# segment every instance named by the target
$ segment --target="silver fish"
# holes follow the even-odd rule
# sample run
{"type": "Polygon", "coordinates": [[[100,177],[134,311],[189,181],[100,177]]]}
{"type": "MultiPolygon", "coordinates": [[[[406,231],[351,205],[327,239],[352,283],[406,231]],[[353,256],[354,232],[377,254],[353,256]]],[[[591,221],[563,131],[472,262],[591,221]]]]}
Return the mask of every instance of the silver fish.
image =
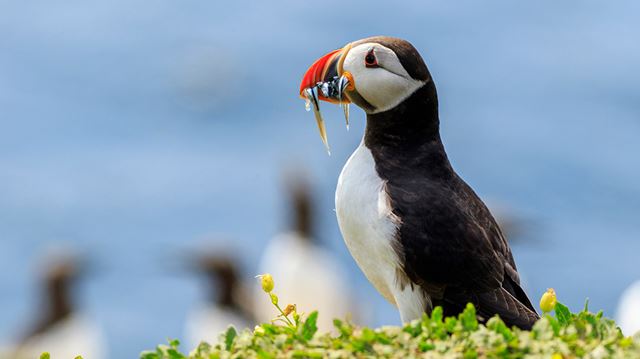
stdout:
{"type": "Polygon", "coordinates": [[[343,97],[344,91],[349,84],[349,79],[345,76],[341,76],[338,81],[337,87],[338,95],[337,95],[339,103],[343,110],[345,118],[346,126],[347,130],[349,130],[349,103],[345,102],[342,101],[343,97]]]}
{"type": "Polygon", "coordinates": [[[322,141],[326,148],[329,155],[330,155],[330,148],[328,142],[326,130],[323,118],[322,117],[319,106],[318,93],[318,85],[314,86],[315,87],[305,89],[304,92],[306,98],[310,103],[313,109],[314,114],[320,134],[322,141]]]}

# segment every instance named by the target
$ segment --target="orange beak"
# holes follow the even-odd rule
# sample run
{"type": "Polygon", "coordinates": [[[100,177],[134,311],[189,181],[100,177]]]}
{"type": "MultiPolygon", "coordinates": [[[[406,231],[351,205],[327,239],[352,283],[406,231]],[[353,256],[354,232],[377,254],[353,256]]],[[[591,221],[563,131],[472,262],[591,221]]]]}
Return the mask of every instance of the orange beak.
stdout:
{"type": "MultiPolygon", "coordinates": [[[[346,90],[354,90],[354,85],[352,75],[344,72],[343,67],[345,56],[350,49],[350,44],[343,48],[332,51],[315,61],[308,69],[305,73],[301,81],[299,94],[301,98],[306,99],[305,90],[333,82],[336,82],[340,76],[345,76],[349,81],[346,90]]],[[[335,94],[325,93],[322,91],[318,91],[318,99],[333,103],[350,103],[347,97],[336,98],[335,94]]]]}
{"type": "Polygon", "coordinates": [[[301,82],[299,94],[301,98],[305,99],[307,103],[307,111],[312,107],[321,138],[329,154],[330,153],[326,130],[319,106],[319,100],[325,101],[342,105],[348,129],[349,105],[350,101],[346,95],[347,91],[351,91],[355,89],[352,75],[343,70],[343,64],[347,54],[351,47],[350,44],[341,49],[335,50],[323,56],[314,62],[305,73],[301,82]]]}

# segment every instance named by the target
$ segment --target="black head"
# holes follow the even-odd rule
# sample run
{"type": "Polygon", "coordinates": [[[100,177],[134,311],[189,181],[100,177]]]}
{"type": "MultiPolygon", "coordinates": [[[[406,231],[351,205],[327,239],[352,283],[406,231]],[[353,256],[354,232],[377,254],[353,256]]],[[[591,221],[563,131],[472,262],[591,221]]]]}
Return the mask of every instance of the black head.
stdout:
{"type": "Polygon", "coordinates": [[[80,262],[74,258],[68,257],[57,258],[47,265],[46,270],[42,279],[42,295],[41,314],[35,325],[23,336],[21,341],[23,342],[35,335],[45,332],[50,328],[71,315],[74,311],[73,294],[73,290],[80,274],[80,262]]]}
{"type": "Polygon", "coordinates": [[[288,196],[288,211],[289,229],[300,235],[300,237],[306,240],[314,240],[314,230],[315,210],[312,189],[308,180],[302,172],[298,171],[286,171],[284,181],[284,186],[288,196]]]}
{"type": "MultiPolygon", "coordinates": [[[[382,36],[375,36],[350,43],[341,49],[331,52],[314,63],[305,74],[301,86],[301,90],[323,83],[335,82],[336,78],[345,77],[348,81],[348,86],[344,89],[347,99],[365,110],[369,114],[387,111],[397,106],[421,88],[427,86],[432,87],[435,93],[433,82],[424,61],[416,49],[408,41],[397,38],[382,36]]],[[[331,102],[336,102],[340,100],[333,95],[339,92],[334,92],[327,96],[320,94],[319,99],[331,102]]]]}
{"type": "Polygon", "coordinates": [[[211,255],[202,255],[198,260],[198,267],[206,276],[208,282],[211,283],[211,300],[222,306],[227,306],[231,307],[235,306],[235,293],[239,285],[238,271],[235,264],[235,261],[227,257],[211,255]]]}

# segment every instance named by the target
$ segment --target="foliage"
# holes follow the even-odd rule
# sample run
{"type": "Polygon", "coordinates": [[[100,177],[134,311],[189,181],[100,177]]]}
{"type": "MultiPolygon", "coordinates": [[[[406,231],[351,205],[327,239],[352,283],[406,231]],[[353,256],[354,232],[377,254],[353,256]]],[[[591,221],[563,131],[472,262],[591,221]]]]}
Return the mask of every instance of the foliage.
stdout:
{"type": "Polygon", "coordinates": [[[218,344],[202,343],[188,355],[180,353],[177,340],[170,341],[168,345],[160,345],[156,350],[142,353],[141,359],[170,359],[188,358],[198,359],[229,358],[347,358],[354,357],[411,358],[415,357],[434,358],[550,358],[554,359],[571,358],[640,358],[640,332],[634,337],[624,337],[613,321],[602,316],[602,312],[596,314],[589,312],[587,306],[579,313],[572,314],[566,306],[555,302],[555,317],[545,313],[529,332],[515,328],[508,328],[498,316],[491,318],[485,325],[478,323],[474,306],[470,304],[458,317],[443,318],[442,308],[436,307],[430,316],[426,315],[401,327],[390,326],[377,329],[358,327],[341,320],[334,320],[337,335],[316,332],[317,312],[313,312],[304,320],[299,318],[293,325],[261,324],[252,332],[248,330],[238,333],[231,327],[222,335],[218,344]]]}

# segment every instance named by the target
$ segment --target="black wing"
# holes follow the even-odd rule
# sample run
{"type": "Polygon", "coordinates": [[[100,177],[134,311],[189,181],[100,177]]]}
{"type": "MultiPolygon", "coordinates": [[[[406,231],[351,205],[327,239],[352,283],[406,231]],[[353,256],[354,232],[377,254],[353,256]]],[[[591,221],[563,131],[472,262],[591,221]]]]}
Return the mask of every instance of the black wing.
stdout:
{"type": "Polygon", "coordinates": [[[443,306],[448,315],[458,314],[468,302],[475,303],[480,319],[487,319],[498,313],[507,324],[529,329],[538,317],[531,303],[520,286],[519,278],[510,248],[499,227],[487,208],[470,187],[451,170],[450,176],[436,178],[432,177],[395,176],[387,181],[386,188],[394,212],[401,220],[397,235],[402,247],[405,273],[414,282],[424,287],[430,294],[434,303],[443,306]]]}

